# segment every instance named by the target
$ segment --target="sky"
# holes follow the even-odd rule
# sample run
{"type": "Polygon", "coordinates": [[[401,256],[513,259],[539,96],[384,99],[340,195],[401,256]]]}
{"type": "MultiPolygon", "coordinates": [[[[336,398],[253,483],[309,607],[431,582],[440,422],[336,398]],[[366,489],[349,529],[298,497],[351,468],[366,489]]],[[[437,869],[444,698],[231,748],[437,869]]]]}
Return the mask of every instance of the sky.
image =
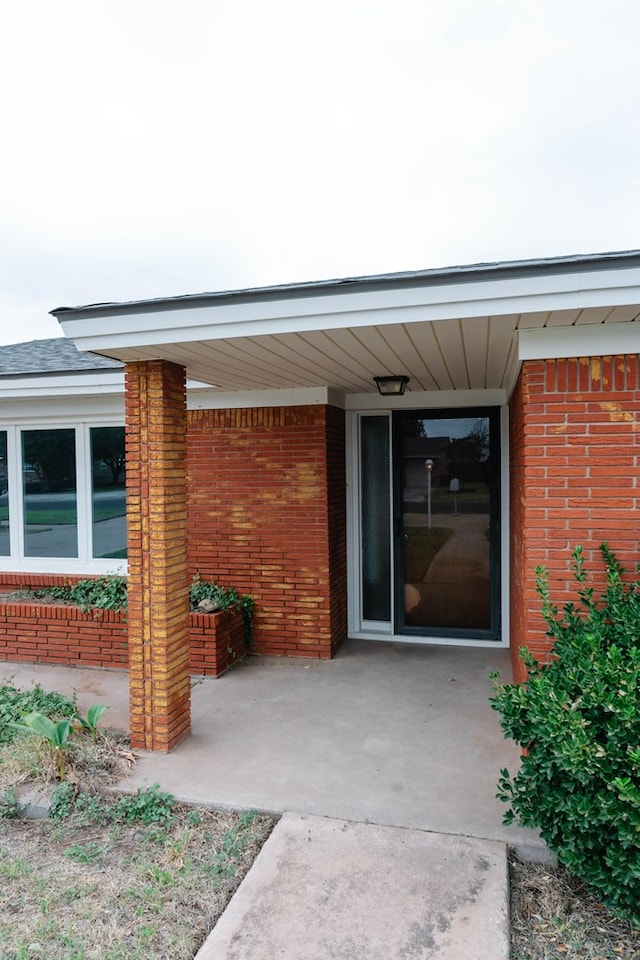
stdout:
{"type": "Polygon", "coordinates": [[[465,264],[640,248],[640,88],[637,47],[640,30],[640,3],[633,0],[299,0],[3,0],[0,51],[0,344],[60,336],[60,326],[47,312],[59,306],[138,299],[465,264]]]}

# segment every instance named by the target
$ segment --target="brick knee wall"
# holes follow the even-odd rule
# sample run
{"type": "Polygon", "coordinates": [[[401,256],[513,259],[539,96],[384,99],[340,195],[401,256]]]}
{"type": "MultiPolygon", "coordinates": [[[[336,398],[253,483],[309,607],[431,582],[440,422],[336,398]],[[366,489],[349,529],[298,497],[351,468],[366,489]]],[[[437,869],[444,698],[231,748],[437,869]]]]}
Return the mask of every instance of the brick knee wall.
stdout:
{"type": "MultiPolygon", "coordinates": [[[[4,601],[0,593],[0,661],[31,662],[74,666],[124,669],[128,668],[128,626],[125,612],[99,609],[84,611],[70,605],[31,602],[27,599],[18,601],[4,601]]],[[[214,614],[191,613],[189,619],[189,673],[198,675],[219,676],[245,655],[244,621],[240,609],[234,608],[214,614]]],[[[19,589],[19,585],[0,583],[0,589],[19,589]]],[[[50,581],[47,586],[58,585],[50,581]]]]}
{"type": "Polygon", "coordinates": [[[189,508],[189,575],[197,574],[253,596],[257,603],[253,646],[256,652],[292,656],[331,657],[346,634],[346,513],[344,451],[344,412],[331,407],[305,406],[272,408],[192,411],[188,414],[187,445],[189,508]]]}
{"type": "Polygon", "coordinates": [[[640,528],[635,518],[640,504],[640,357],[632,356],[580,358],[524,362],[510,405],[511,646],[516,679],[525,679],[518,649],[527,645],[541,660],[548,657],[551,647],[540,612],[540,601],[535,589],[535,567],[542,564],[549,569],[551,597],[560,608],[567,599],[575,599],[570,554],[575,545],[583,546],[589,574],[595,574],[595,585],[605,585],[599,546],[605,540],[632,575],[639,558],[640,528]]]}

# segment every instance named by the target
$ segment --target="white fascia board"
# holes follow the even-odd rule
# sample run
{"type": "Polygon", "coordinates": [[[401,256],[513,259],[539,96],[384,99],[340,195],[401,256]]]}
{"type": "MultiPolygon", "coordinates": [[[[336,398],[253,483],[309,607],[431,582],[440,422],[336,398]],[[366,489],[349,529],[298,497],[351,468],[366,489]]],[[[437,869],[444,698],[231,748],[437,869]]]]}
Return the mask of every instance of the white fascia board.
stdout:
{"type": "Polygon", "coordinates": [[[640,353],[640,323],[634,322],[616,324],[584,325],[538,329],[521,330],[518,335],[518,354],[521,361],[527,360],[565,358],[584,356],[604,356],[640,353]]]}
{"type": "Polygon", "coordinates": [[[480,390],[411,391],[400,397],[384,397],[378,394],[367,393],[345,395],[345,409],[356,411],[369,411],[374,412],[399,409],[424,408],[422,409],[460,408],[474,406],[504,406],[507,402],[507,390],[499,389],[480,390]]]}
{"type": "Polygon", "coordinates": [[[44,398],[48,397],[75,396],[117,395],[124,393],[124,372],[119,370],[114,372],[95,374],[83,374],[24,377],[12,379],[0,379],[0,400],[26,399],[36,397],[44,398]]]}
{"type": "Polygon", "coordinates": [[[54,397],[33,397],[8,400],[0,400],[0,424],[24,426],[38,422],[38,426],[68,424],[73,425],[90,422],[105,425],[123,425],[125,420],[124,393],[118,395],[111,395],[88,397],[79,398],[74,396],[54,397]]]}
{"type": "Polygon", "coordinates": [[[191,410],[210,409],[224,409],[280,407],[311,405],[330,405],[344,407],[344,396],[338,392],[326,387],[276,389],[266,390],[223,392],[200,388],[196,391],[189,391],[187,395],[187,408],[191,410]]]}
{"type": "Polygon", "coordinates": [[[107,308],[95,317],[90,314],[81,317],[64,314],[58,318],[64,332],[80,349],[97,352],[164,344],[378,325],[551,311],[585,309],[590,307],[617,306],[640,302],[640,267],[475,281],[462,281],[402,289],[343,292],[318,296],[238,303],[211,303],[202,307],[167,309],[145,312],[116,305],[111,316],[107,308]]]}

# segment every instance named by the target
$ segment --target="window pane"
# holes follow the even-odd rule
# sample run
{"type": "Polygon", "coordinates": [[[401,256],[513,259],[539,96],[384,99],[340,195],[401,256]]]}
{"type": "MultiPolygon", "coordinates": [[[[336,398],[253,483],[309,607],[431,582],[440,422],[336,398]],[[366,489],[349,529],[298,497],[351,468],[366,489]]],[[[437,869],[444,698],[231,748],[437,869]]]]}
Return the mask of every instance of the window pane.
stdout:
{"type": "Polygon", "coordinates": [[[24,509],[25,555],[29,557],[78,557],[75,432],[72,428],[22,431],[22,466],[24,509]]]}
{"type": "Polygon", "coordinates": [[[8,488],[7,445],[7,431],[0,431],[0,556],[10,556],[9,513],[8,488]]]}
{"type": "Polygon", "coordinates": [[[390,489],[389,472],[389,422],[386,416],[363,416],[361,422],[361,470],[362,512],[361,516],[362,538],[362,612],[364,620],[391,621],[390,489]]]}
{"type": "Polygon", "coordinates": [[[92,493],[92,512],[93,554],[94,558],[127,558],[126,534],[125,465],[125,434],[124,427],[100,427],[91,429],[92,493]]]}

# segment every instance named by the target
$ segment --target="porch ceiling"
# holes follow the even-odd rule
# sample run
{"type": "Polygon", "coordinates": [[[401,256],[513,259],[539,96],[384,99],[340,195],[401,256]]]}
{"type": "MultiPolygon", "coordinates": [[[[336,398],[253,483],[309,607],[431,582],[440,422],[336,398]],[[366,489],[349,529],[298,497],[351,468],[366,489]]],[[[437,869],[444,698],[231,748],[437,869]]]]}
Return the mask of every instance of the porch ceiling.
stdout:
{"type": "Polygon", "coordinates": [[[624,327],[640,345],[640,252],[463,267],[411,273],[118,304],[100,304],[52,311],[77,347],[123,361],[165,359],[185,366],[188,378],[226,391],[326,386],[344,394],[375,392],[373,376],[406,373],[413,391],[512,389],[520,363],[519,336],[525,331],[548,331],[547,340],[562,328],[570,328],[578,356],[583,331],[587,341],[607,344],[607,330],[624,327]],[[600,328],[600,336],[594,339],[593,328],[600,328]]]}
{"type": "Polygon", "coordinates": [[[109,350],[108,355],[124,361],[165,359],[185,366],[188,378],[218,387],[221,391],[327,386],[346,394],[376,392],[373,377],[377,375],[404,373],[410,377],[410,390],[510,389],[518,369],[517,333],[522,330],[609,323],[634,322],[640,313],[640,304],[629,308],[597,309],[582,311],[552,311],[542,314],[494,316],[371,326],[182,342],[176,341],[109,350]]]}

